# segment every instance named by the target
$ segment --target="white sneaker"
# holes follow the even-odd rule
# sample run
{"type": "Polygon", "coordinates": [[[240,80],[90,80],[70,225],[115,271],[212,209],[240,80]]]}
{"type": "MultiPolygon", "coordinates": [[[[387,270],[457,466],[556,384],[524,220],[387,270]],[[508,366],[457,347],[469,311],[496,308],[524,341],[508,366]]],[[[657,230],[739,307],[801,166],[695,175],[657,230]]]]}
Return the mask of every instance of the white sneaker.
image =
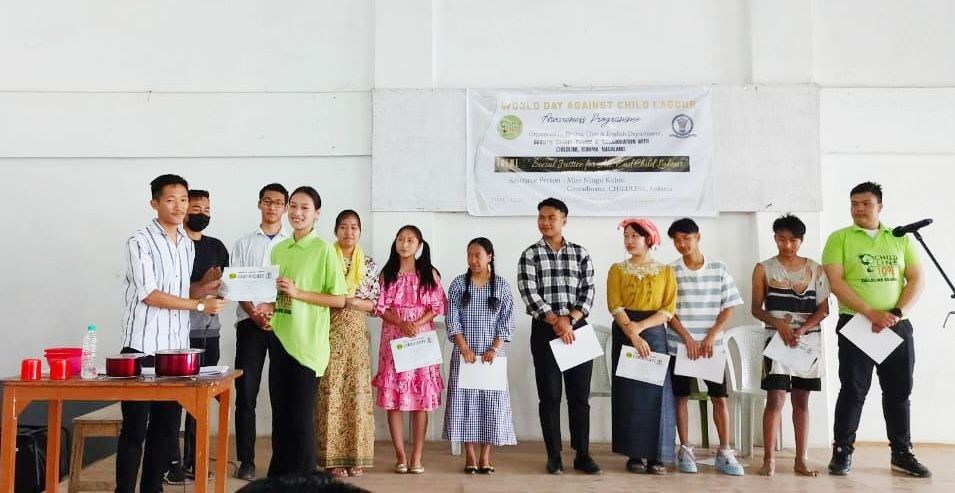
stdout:
{"type": "Polygon", "coordinates": [[[735,450],[731,449],[723,449],[718,451],[715,461],[715,465],[718,471],[724,474],[734,476],[743,476],[745,472],[743,467],[737,460],[735,456],[735,450]]]}
{"type": "Polygon", "coordinates": [[[678,470],[683,473],[697,473],[698,469],[693,448],[693,446],[681,445],[678,454],[678,470]]]}

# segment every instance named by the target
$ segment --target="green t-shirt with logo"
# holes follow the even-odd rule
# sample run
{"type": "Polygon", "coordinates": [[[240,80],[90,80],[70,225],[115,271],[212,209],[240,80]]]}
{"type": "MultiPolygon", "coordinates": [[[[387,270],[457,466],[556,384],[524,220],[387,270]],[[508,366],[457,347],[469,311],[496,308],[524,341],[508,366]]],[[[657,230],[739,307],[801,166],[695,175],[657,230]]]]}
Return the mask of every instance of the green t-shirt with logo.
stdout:
{"type": "MultiPolygon", "coordinates": [[[[302,365],[315,371],[316,376],[323,376],[330,357],[329,339],[330,321],[330,308],[293,299],[279,292],[271,322],[274,332],[287,352],[302,365]]],[[[334,295],[346,295],[347,290],[342,267],[334,248],[313,231],[297,241],[290,237],[274,246],[271,255],[272,263],[280,266],[280,276],[292,279],[299,290],[334,295]]]]}
{"type": "MultiPolygon", "coordinates": [[[[914,245],[907,236],[899,237],[893,236],[891,230],[881,224],[874,238],[867,231],[854,224],[834,232],[829,237],[823,251],[822,260],[823,265],[840,264],[844,270],[843,277],[851,289],[867,304],[876,310],[889,310],[895,307],[900,297],[906,282],[904,275],[907,265],[917,265],[919,261],[914,245]]],[[[840,301],[838,310],[843,314],[854,314],[856,312],[840,301]]]]}

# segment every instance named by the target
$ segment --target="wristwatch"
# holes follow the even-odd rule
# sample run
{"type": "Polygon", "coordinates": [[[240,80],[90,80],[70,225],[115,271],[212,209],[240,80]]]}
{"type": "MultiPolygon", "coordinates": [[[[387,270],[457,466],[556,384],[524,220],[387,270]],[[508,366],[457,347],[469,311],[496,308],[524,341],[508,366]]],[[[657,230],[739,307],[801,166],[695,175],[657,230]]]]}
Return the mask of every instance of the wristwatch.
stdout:
{"type": "Polygon", "coordinates": [[[198,300],[198,302],[195,308],[196,312],[204,312],[205,310],[205,304],[203,300],[198,300]]]}
{"type": "Polygon", "coordinates": [[[900,318],[903,318],[903,314],[902,310],[898,307],[893,308],[887,311],[900,318]]]}
{"type": "Polygon", "coordinates": [[[575,318],[573,314],[568,314],[568,317],[570,322],[572,326],[576,324],[581,319],[575,318]]]}

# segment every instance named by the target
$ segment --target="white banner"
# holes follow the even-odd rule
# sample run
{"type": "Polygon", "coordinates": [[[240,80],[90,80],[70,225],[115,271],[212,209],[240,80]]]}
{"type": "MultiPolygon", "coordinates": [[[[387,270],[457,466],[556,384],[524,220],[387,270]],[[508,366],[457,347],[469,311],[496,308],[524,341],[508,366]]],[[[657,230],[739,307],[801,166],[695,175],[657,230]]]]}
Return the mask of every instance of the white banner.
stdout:
{"type": "Polygon", "coordinates": [[[469,214],[481,216],[537,215],[536,204],[547,196],[564,200],[573,215],[594,216],[711,216],[717,214],[713,165],[714,141],[709,89],[704,87],[634,90],[468,90],[468,148],[467,205],[469,214]]]}

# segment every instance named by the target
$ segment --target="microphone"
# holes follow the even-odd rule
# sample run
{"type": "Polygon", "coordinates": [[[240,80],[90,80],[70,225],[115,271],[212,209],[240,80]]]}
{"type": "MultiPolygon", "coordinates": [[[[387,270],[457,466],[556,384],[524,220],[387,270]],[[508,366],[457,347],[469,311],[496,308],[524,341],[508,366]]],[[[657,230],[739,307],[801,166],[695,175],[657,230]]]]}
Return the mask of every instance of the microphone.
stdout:
{"type": "Polygon", "coordinates": [[[895,227],[892,231],[893,236],[897,237],[901,237],[909,233],[915,232],[920,229],[933,223],[933,219],[928,218],[907,225],[895,227]]]}

